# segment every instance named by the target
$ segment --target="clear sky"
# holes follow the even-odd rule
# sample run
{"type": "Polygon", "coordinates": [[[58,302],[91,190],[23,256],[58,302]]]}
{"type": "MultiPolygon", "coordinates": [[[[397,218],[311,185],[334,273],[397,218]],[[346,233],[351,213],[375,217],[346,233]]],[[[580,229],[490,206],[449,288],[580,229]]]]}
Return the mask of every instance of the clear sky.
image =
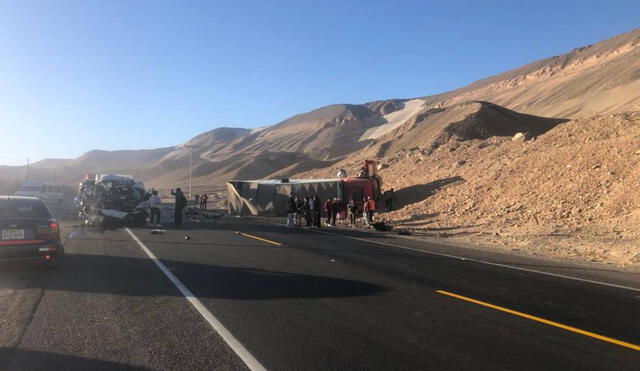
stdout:
{"type": "Polygon", "coordinates": [[[153,148],[178,144],[201,132],[221,126],[257,127],[273,124],[295,114],[333,103],[362,103],[373,100],[422,96],[453,89],[482,78],[640,27],[640,1],[490,1],[317,0],[267,1],[15,0],[0,0],[0,164],[24,164],[28,156],[32,160],[75,157],[91,149],[128,149],[153,148]]]}

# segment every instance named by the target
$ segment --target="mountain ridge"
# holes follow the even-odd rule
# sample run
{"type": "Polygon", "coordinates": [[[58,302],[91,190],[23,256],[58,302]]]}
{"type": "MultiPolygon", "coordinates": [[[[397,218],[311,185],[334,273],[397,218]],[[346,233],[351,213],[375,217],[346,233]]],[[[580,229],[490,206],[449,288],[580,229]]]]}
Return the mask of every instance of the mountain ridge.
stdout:
{"type": "MultiPolygon", "coordinates": [[[[359,104],[333,104],[295,115],[272,125],[258,129],[220,127],[206,132],[176,146],[145,150],[111,151],[90,151],[75,159],[44,160],[31,166],[40,170],[43,177],[56,173],[65,173],[63,181],[71,183],[83,172],[106,171],[125,171],[144,178],[150,185],[162,188],[186,184],[188,177],[188,156],[192,152],[196,182],[219,186],[232,177],[259,177],[277,175],[294,175],[299,170],[308,171],[315,166],[332,165],[360,153],[390,155],[400,150],[403,145],[448,140],[460,140],[459,136],[447,135],[448,125],[464,119],[455,113],[475,114],[465,110],[481,101],[519,115],[533,115],[532,121],[560,122],[582,116],[640,109],[640,28],[590,45],[573,49],[565,54],[542,59],[508,71],[481,79],[460,88],[438,94],[416,98],[376,100],[359,104]],[[195,146],[191,151],[186,150],[189,143],[195,146]]],[[[24,168],[0,166],[0,177],[17,179],[24,168]]],[[[494,113],[516,127],[517,123],[497,114],[497,107],[494,113]]],[[[540,134],[530,130],[527,135],[534,136],[540,134]]],[[[464,130],[481,130],[473,127],[464,130]]]]}

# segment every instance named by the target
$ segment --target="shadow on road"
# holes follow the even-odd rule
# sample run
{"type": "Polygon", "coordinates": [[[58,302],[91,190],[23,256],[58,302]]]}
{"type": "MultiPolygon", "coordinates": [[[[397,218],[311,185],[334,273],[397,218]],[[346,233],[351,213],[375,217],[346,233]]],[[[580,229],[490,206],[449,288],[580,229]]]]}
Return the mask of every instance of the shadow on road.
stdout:
{"type": "MultiPolygon", "coordinates": [[[[246,268],[217,266],[179,261],[163,260],[164,264],[198,297],[249,300],[344,297],[373,295],[385,290],[380,286],[358,281],[337,278],[246,268]]],[[[30,272],[35,275],[29,284],[30,287],[52,290],[134,296],[183,296],[168,281],[151,260],[145,258],[98,255],[66,254],[62,268],[34,270],[30,272]]],[[[19,289],[24,287],[23,280],[0,280],[0,289],[19,289]]]]}
{"type": "Polygon", "coordinates": [[[120,363],[114,362],[91,359],[82,357],[59,354],[47,352],[35,351],[11,348],[0,348],[0,370],[101,370],[148,370],[145,368],[132,366],[120,363]]]}

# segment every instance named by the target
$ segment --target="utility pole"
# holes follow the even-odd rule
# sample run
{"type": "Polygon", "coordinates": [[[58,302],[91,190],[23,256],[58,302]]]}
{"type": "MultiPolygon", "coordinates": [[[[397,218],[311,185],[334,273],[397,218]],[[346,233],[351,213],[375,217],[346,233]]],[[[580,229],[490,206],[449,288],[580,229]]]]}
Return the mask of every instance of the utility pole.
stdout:
{"type": "Polygon", "coordinates": [[[189,199],[191,200],[193,196],[192,191],[193,182],[192,171],[192,163],[193,165],[192,156],[192,152],[193,148],[198,146],[196,146],[192,145],[192,140],[190,140],[188,145],[184,146],[184,147],[189,149],[189,199]]]}
{"type": "Polygon", "coordinates": [[[29,178],[30,164],[30,159],[28,158],[27,157],[26,173],[26,179],[28,182],[29,178]]]}

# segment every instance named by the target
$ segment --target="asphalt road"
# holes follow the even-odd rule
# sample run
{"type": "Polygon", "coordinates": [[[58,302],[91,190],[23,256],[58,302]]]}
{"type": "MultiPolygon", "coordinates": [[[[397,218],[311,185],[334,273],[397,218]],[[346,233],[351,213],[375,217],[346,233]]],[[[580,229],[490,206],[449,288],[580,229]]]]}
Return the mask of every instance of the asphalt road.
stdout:
{"type": "MultiPolygon", "coordinates": [[[[308,369],[448,369],[550,369],[637,370],[640,366],[640,351],[632,348],[640,343],[640,295],[638,275],[581,267],[551,265],[542,261],[352,231],[332,230],[330,234],[269,224],[259,220],[206,220],[186,230],[170,230],[154,235],[147,229],[101,231],[94,229],[75,229],[66,243],[67,256],[61,269],[35,270],[26,288],[43,291],[15,346],[0,348],[1,369],[245,369],[248,364],[254,368],[303,370],[308,369]],[[616,287],[527,271],[536,270],[629,287],[616,287]],[[156,257],[175,283],[154,263],[149,254],[156,257]],[[472,259],[501,263],[508,267],[477,262],[472,259]],[[442,290],[462,297],[446,296],[442,290]],[[464,300],[476,299],[486,304],[464,300]]],[[[6,290],[13,284],[0,281],[6,290]]]]}

